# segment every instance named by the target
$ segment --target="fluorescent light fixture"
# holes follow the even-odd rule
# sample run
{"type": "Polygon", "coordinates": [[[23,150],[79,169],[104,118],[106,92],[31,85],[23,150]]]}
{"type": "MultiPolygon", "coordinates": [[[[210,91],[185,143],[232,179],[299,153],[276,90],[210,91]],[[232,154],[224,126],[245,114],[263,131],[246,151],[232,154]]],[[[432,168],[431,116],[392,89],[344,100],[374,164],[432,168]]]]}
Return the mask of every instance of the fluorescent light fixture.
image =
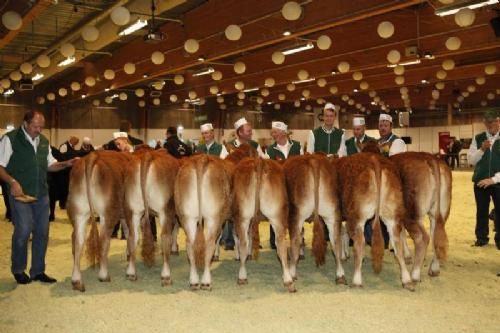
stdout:
{"type": "Polygon", "coordinates": [[[213,73],[215,71],[213,67],[210,67],[199,70],[191,75],[196,77],[199,76],[207,75],[213,73]]]}
{"type": "Polygon", "coordinates": [[[404,62],[403,62],[396,64],[390,64],[386,66],[389,68],[393,68],[397,66],[397,65],[406,66],[420,64],[421,62],[421,60],[419,59],[414,59],[416,60],[411,60],[404,62]]]}
{"type": "Polygon", "coordinates": [[[356,89],[353,89],[353,92],[356,93],[358,92],[358,89],[354,88],[356,89]]]}
{"type": "Polygon", "coordinates": [[[113,94],[111,97],[111,99],[114,99],[119,97],[119,95],[117,94],[113,94]]]}
{"type": "Polygon", "coordinates": [[[429,84],[429,81],[425,79],[422,79],[421,82],[423,84],[429,84]]]}
{"type": "Polygon", "coordinates": [[[2,94],[5,96],[9,96],[14,94],[14,90],[13,89],[9,89],[2,94]]]}
{"type": "Polygon", "coordinates": [[[316,80],[315,78],[307,78],[309,79],[302,80],[292,81],[293,84],[299,84],[309,82],[316,80]]]}
{"type": "Polygon", "coordinates": [[[75,57],[69,57],[64,60],[60,62],[59,62],[57,66],[62,67],[66,66],[75,62],[76,61],[75,57]]]}
{"type": "Polygon", "coordinates": [[[283,34],[283,36],[290,36],[291,34],[291,32],[289,31],[284,31],[283,34]]]}
{"type": "Polygon", "coordinates": [[[120,36],[124,36],[129,35],[143,28],[143,27],[147,26],[148,22],[147,20],[139,19],[137,21],[123,30],[119,33],[120,36]]]}
{"type": "Polygon", "coordinates": [[[40,73],[36,73],[32,78],[32,81],[37,81],[44,77],[44,74],[40,73]]]}
{"type": "Polygon", "coordinates": [[[449,15],[453,15],[457,13],[461,9],[465,8],[474,9],[482,7],[499,3],[499,0],[463,0],[461,1],[457,1],[451,5],[441,7],[435,10],[435,15],[441,16],[441,17],[449,15]]]}
{"type": "Polygon", "coordinates": [[[289,55],[304,51],[309,50],[314,48],[314,44],[311,42],[306,43],[308,44],[304,44],[296,46],[282,50],[281,53],[284,55],[289,55]]]}
{"type": "Polygon", "coordinates": [[[109,88],[106,88],[104,89],[106,93],[107,92],[111,89],[109,88]]]}
{"type": "Polygon", "coordinates": [[[257,87],[253,88],[251,88],[243,90],[243,92],[251,92],[259,90],[259,88],[257,87]]]}
{"type": "Polygon", "coordinates": [[[83,99],[87,98],[86,97],[86,94],[82,94],[81,97],[83,99]]]}
{"type": "Polygon", "coordinates": [[[15,129],[14,125],[10,124],[6,126],[6,130],[7,132],[11,131],[15,129]]]}

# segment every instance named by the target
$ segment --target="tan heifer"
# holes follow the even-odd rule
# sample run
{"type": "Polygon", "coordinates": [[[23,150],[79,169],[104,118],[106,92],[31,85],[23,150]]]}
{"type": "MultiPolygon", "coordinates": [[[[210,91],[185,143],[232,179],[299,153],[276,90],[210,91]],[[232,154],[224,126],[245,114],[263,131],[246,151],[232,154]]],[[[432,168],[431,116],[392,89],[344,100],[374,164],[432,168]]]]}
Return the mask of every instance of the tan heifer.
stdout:
{"type": "MultiPolygon", "coordinates": [[[[332,248],[336,257],[340,258],[340,242],[335,235],[340,235],[339,227],[341,219],[339,202],[336,188],[337,186],[336,175],[329,160],[324,155],[310,155],[296,156],[289,158],[283,165],[286,181],[289,203],[289,228],[291,244],[290,273],[293,279],[297,279],[297,264],[299,259],[302,235],[301,231],[305,220],[313,215],[313,252],[315,256],[317,265],[323,264],[325,260],[326,245],[324,239],[324,232],[320,217],[322,218],[328,229],[332,248]]],[[[337,266],[337,280],[345,277],[341,266],[337,266]]]]}
{"type": "Polygon", "coordinates": [[[425,245],[424,249],[419,251],[417,244],[412,275],[413,281],[420,281],[420,274],[429,237],[426,232],[423,223],[423,219],[427,215],[430,221],[430,232],[433,249],[433,258],[428,272],[430,276],[437,276],[440,272],[440,260],[446,260],[448,241],[445,229],[445,224],[450,212],[452,180],[450,168],[441,160],[428,153],[408,152],[391,156],[390,159],[398,168],[402,182],[405,204],[407,211],[407,220],[404,225],[418,224],[422,232],[425,245]]]}
{"type": "Polygon", "coordinates": [[[284,284],[291,293],[296,291],[287,263],[287,246],[285,240],[287,227],[288,209],[288,201],[284,174],[282,168],[276,161],[257,158],[247,158],[240,162],[234,170],[233,179],[234,196],[233,205],[234,226],[236,231],[235,241],[237,250],[239,250],[240,267],[238,278],[238,284],[248,284],[246,266],[246,261],[251,250],[255,259],[257,257],[259,246],[258,227],[261,214],[268,219],[276,235],[276,241],[277,253],[282,266],[284,284]]]}
{"type": "Polygon", "coordinates": [[[174,181],[179,168],[179,161],[162,149],[145,153],[139,158],[134,159],[128,164],[125,185],[125,214],[130,230],[128,239],[129,261],[126,277],[130,280],[137,280],[135,265],[135,251],[138,241],[139,229],[141,222],[144,230],[142,253],[146,265],[151,265],[154,260],[154,246],[149,221],[150,210],[159,218],[163,260],[163,265],[161,273],[161,282],[163,286],[171,284],[170,266],[168,262],[172,241],[172,232],[175,221],[174,196],[174,181]]]}
{"type": "MultiPolygon", "coordinates": [[[[404,262],[402,243],[400,237],[404,222],[405,212],[401,182],[396,167],[387,159],[378,154],[368,153],[359,153],[351,156],[342,158],[334,162],[334,166],[338,175],[338,192],[341,200],[342,214],[346,221],[348,233],[354,242],[354,248],[355,268],[352,282],[353,286],[362,286],[362,279],[361,268],[364,252],[365,241],[363,232],[366,221],[373,218],[372,258],[373,269],[377,273],[381,271],[384,248],[380,224],[380,218],[387,227],[391,244],[394,249],[395,256],[400,266],[402,285],[409,290],[414,290],[414,285],[404,262]]],[[[415,239],[422,238],[419,228],[410,228],[410,235],[415,239]]],[[[341,259],[336,257],[337,273],[343,272],[341,259]]],[[[337,275],[337,279],[344,277],[337,275]]]]}
{"type": "Polygon", "coordinates": [[[70,176],[69,193],[67,205],[68,216],[73,225],[72,239],[74,262],[72,277],[72,285],[75,290],[85,291],[80,268],[80,262],[84,246],[86,223],[91,220],[91,230],[87,242],[87,254],[92,265],[99,262],[99,270],[98,277],[100,281],[110,281],[108,270],[107,258],[112,230],[124,214],[123,202],[124,196],[124,184],[127,165],[132,158],[132,154],[110,151],[97,151],[91,153],[74,164],[70,176]],[[98,232],[95,220],[96,216],[100,216],[100,229],[98,232]]]}

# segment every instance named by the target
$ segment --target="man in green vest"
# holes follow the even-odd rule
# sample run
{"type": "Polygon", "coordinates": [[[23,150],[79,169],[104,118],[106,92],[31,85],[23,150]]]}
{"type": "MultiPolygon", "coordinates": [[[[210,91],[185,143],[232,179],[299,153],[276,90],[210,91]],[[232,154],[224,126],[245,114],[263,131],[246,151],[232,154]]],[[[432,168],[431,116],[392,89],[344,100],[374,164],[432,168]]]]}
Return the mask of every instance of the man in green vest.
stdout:
{"type": "Polygon", "coordinates": [[[487,110],[484,115],[484,123],[487,130],[479,134],[474,137],[468,152],[468,163],[475,166],[473,175],[475,202],[476,200],[476,225],[475,230],[476,240],[473,246],[477,246],[481,247],[487,245],[489,241],[489,237],[488,214],[491,197],[495,208],[494,224],[495,222],[495,244],[500,251],[500,117],[499,112],[494,110],[487,110]]]}
{"type": "Polygon", "coordinates": [[[353,117],[353,137],[352,137],[345,141],[347,154],[349,156],[362,151],[365,145],[369,142],[376,142],[376,139],[366,135],[365,132],[366,129],[364,117],[353,117]]]}
{"type": "Polygon", "coordinates": [[[331,103],[326,103],[323,112],[323,125],[311,131],[309,135],[306,148],[308,153],[323,152],[329,157],[339,157],[346,156],[345,139],[344,130],[334,127],[336,116],[335,106],[331,103]]]}
{"type": "Polygon", "coordinates": [[[9,200],[12,211],[12,219],[14,226],[14,230],[12,238],[11,271],[18,284],[27,284],[33,281],[53,283],[57,280],[45,274],[45,257],[49,233],[49,206],[47,176],[47,171],[58,171],[71,166],[77,158],[58,163],[51,154],[49,143],[46,137],[41,134],[45,124],[45,120],[42,113],[34,111],[27,111],[24,117],[23,125],[4,136],[0,142],[0,178],[9,184],[9,200]],[[32,261],[29,277],[25,272],[27,264],[27,253],[30,234],[32,234],[32,261]]]}
{"type": "Polygon", "coordinates": [[[392,133],[393,125],[392,117],[388,114],[381,113],[379,117],[379,133],[380,137],[378,141],[379,146],[381,154],[387,157],[407,151],[406,143],[396,135],[392,133]]]}
{"type": "Polygon", "coordinates": [[[220,157],[223,160],[228,154],[227,149],[222,145],[214,141],[214,129],[212,123],[207,123],[200,126],[201,133],[204,141],[204,143],[197,146],[196,148],[196,152],[220,157]]]}
{"type": "Polygon", "coordinates": [[[238,120],[234,123],[234,127],[236,132],[236,139],[230,141],[227,143],[231,144],[237,148],[242,144],[246,143],[253,147],[257,152],[260,157],[265,158],[265,156],[260,146],[256,141],[252,140],[252,135],[253,133],[251,124],[243,117],[238,120]]]}
{"type": "MultiPolygon", "coordinates": [[[[303,155],[303,150],[299,142],[294,140],[290,140],[288,136],[288,126],[283,122],[278,121],[274,121],[272,124],[271,135],[275,142],[267,148],[266,152],[265,157],[274,160],[284,160],[291,156],[298,155],[303,155]]],[[[270,228],[270,245],[272,249],[276,249],[275,238],[275,234],[271,225],[270,228]]]]}

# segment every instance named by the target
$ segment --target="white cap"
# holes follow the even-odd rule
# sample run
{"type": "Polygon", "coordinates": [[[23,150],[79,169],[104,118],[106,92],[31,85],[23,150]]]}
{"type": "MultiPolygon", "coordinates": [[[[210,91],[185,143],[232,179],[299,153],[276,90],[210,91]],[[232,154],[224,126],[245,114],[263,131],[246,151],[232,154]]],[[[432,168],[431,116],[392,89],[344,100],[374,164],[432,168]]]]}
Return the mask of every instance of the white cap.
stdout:
{"type": "Polygon", "coordinates": [[[334,110],[335,112],[335,108],[334,104],[330,103],[326,103],[323,110],[328,110],[326,109],[334,110]]]}
{"type": "Polygon", "coordinates": [[[242,118],[241,118],[234,123],[234,127],[236,130],[240,127],[246,124],[248,124],[248,122],[244,117],[242,118]]]}
{"type": "Polygon", "coordinates": [[[381,113],[379,117],[379,122],[382,121],[388,121],[392,123],[392,117],[388,114],[381,113]]]}
{"type": "Polygon", "coordinates": [[[120,138],[128,138],[128,134],[125,132],[114,132],[113,134],[113,138],[115,139],[120,138]]]}
{"type": "Polygon", "coordinates": [[[211,123],[204,123],[206,124],[202,124],[200,127],[201,132],[210,131],[208,130],[213,130],[213,127],[211,123]]]}
{"type": "Polygon", "coordinates": [[[272,123],[272,128],[279,129],[285,131],[287,131],[288,126],[283,122],[279,121],[275,121],[273,122],[272,123]]]}
{"type": "Polygon", "coordinates": [[[91,139],[88,137],[83,137],[82,142],[86,144],[90,144],[91,143],[91,139]]]}
{"type": "Polygon", "coordinates": [[[365,125],[365,119],[362,117],[354,117],[353,120],[353,126],[360,126],[365,125]]]}

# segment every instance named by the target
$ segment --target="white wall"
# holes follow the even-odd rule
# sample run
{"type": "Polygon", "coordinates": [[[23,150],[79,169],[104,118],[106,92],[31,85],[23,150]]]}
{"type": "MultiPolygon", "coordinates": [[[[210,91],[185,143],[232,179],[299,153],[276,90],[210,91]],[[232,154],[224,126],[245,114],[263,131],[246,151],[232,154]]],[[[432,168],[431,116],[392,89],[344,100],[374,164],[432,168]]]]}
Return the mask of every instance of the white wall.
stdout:
{"type": "MultiPolygon", "coordinates": [[[[410,136],[412,139],[412,144],[408,145],[408,150],[415,151],[423,151],[435,153],[439,152],[438,143],[438,133],[444,131],[449,131],[451,136],[459,138],[469,138],[478,133],[484,131],[484,126],[481,122],[468,125],[445,126],[435,127],[395,128],[394,133],[399,136],[410,136]]],[[[95,146],[101,145],[112,139],[112,136],[116,129],[60,129],[53,131],[45,130],[44,134],[51,139],[51,145],[55,142],[57,147],[65,141],[71,135],[75,135],[81,139],[85,136],[89,136],[95,146]]],[[[270,130],[265,130],[259,129],[254,131],[253,136],[255,140],[263,141],[265,143],[271,143],[270,130]]],[[[164,139],[165,129],[147,129],[146,142],[152,139],[164,139]]],[[[301,129],[296,129],[292,131],[292,138],[305,144],[309,130],[301,129]]],[[[200,139],[200,134],[199,129],[184,129],[183,138],[196,141],[200,139]]],[[[222,131],[216,130],[216,136],[218,141],[226,140],[227,141],[231,140],[231,136],[234,132],[234,129],[225,129],[222,134],[222,131]]],[[[130,134],[139,138],[144,139],[146,130],[141,130],[133,129],[130,134]]],[[[378,138],[378,129],[367,130],[368,135],[378,138]]],[[[346,139],[353,135],[351,130],[346,130],[346,139]]]]}

